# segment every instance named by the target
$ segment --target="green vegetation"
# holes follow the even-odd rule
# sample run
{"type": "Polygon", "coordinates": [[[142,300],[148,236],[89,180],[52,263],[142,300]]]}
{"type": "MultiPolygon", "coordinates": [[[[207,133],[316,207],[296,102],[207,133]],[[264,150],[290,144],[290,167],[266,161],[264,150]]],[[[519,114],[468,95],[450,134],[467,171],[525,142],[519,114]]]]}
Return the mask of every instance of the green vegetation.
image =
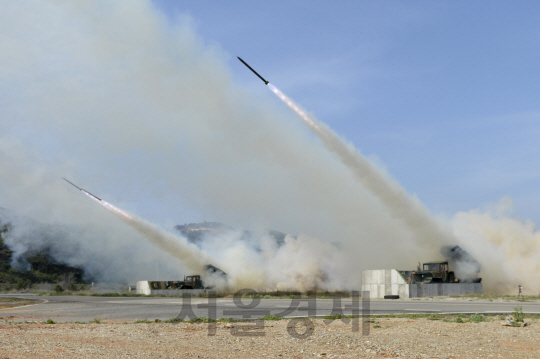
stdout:
{"type": "Polygon", "coordinates": [[[524,314],[521,306],[514,308],[514,313],[513,311],[512,315],[516,324],[519,325],[519,323],[520,323],[524,322],[525,316],[524,314]]]}
{"type": "Polygon", "coordinates": [[[270,321],[280,320],[284,319],[283,317],[275,315],[266,315],[260,319],[263,319],[261,320],[270,321]]]}
{"type": "Polygon", "coordinates": [[[443,316],[439,314],[429,314],[426,318],[426,319],[431,320],[442,320],[443,318],[443,316]]]}
{"type": "Polygon", "coordinates": [[[236,322],[238,321],[232,318],[221,318],[217,320],[219,321],[217,322],[222,322],[231,323],[236,322]]]}
{"type": "Polygon", "coordinates": [[[11,303],[12,302],[25,302],[29,301],[32,302],[36,302],[36,301],[28,299],[19,298],[13,297],[0,297],[0,307],[3,303],[4,304],[7,302],[11,303]]]}
{"type": "Polygon", "coordinates": [[[524,295],[526,296],[520,295],[521,296],[515,295],[505,295],[490,293],[479,294],[477,293],[470,293],[472,294],[460,295],[451,295],[450,298],[468,298],[471,300],[479,300],[494,301],[517,302],[525,302],[540,301],[540,295],[524,295]]]}
{"type": "Polygon", "coordinates": [[[470,321],[476,323],[482,322],[487,320],[486,319],[485,315],[479,314],[477,313],[470,316],[470,321]]]}
{"type": "MultiPolygon", "coordinates": [[[[485,315],[476,313],[471,315],[461,314],[440,314],[436,313],[424,314],[418,314],[408,313],[406,314],[400,314],[378,315],[372,315],[371,318],[397,318],[416,319],[439,320],[444,322],[465,323],[478,323],[486,321],[495,320],[500,320],[505,318],[500,318],[496,315],[485,315]]],[[[535,315],[528,315],[527,317],[535,318],[535,315]]],[[[373,322],[373,319],[369,320],[373,322]]]]}
{"type": "Polygon", "coordinates": [[[13,251],[4,243],[4,238],[11,228],[9,224],[0,225],[0,292],[14,290],[24,290],[29,289],[40,283],[44,283],[57,284],[52,289],[57,292],[61,292],[67,289],[72,290],[79,289],[84,285],[82,269],[71,267],[65,264],[55,261],[50,254],[50,249],[45,249],[38,252],[29,252],[25,254],[22,260],[26,262],[29,268],[28,270],[18,270],[12,267],[11,264],[13,251]]]}
{"type": "Polygon", "coordinates": [[[0,309],[4,309],[8,308],[21,306],[34,304],[38,302],[37,300],[8,297],[0,297],[0,309]]]}

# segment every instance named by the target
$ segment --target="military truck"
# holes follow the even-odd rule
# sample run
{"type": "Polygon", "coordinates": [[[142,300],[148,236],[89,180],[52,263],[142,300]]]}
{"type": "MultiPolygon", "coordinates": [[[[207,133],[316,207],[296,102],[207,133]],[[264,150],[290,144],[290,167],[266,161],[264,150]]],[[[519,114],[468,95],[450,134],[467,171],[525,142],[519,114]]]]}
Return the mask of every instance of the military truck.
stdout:
{"type": "Polygon", "coordinates": [[[203,289],[204,287],[203,283],[201,279],[200,275],[192,275],[188,276],[184,276],[184,280],[182,285],[181,283],[179,289],[203,289]]]}
{"type": "Polygon", "coordinates": [[[411,271],[408,277],[408,283],[423,283],[421,284],[430,283],[452,283],[457,282],[453,271],[449,271],[449,266],[447,260],[442,262],[432,262],[424,263],[421,268],[419,264],[417,271],[411,271]]]}
{"type": "MultiPolygon", "coordinates": [[[[212,287],[205,284],[202,280],[200,275],[189,275],[184,277],[184,281],[149,281],[150,289],[154,290],[175,289],[212,289],[212,287]]],[[[210,264],[208,264],[203,266],[204,272],[205,270],[207,276],[212,276],[215,278],[222,278],[225,282],[228,277],[227,273],[222,270],[221,269],[210,264]]]]}
{"type": "Polygon", "coordinates": [[[477,278],[481,268],[480,263],[475,260],[470,254],[460,247],[455,245],[442,246],[440,253],[448,260],[444,261],[427,262],[422,265],[419,264],[416,271],[400,271],[404,279],[410,284],[421,283],[421,284],[436,283],[481,283],[482,278],[477,278]],[[454,271],[449,270],[450,265],[454,271]]]}
{"type": "Polygon", "coordinates": [[[204,289],[205,287],[201,279],[201,275],[190,275],[188,276],[184,276],[184,281],[150,281],[149,283],[152,290],[177,289],[204,289]]]}

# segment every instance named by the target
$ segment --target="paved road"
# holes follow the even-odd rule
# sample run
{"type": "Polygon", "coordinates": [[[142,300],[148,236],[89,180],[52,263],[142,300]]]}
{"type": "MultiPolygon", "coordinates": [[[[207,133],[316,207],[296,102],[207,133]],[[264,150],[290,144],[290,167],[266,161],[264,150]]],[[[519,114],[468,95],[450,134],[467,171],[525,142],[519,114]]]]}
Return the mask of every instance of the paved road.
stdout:
{"type": "MultiPolygon", "coordinates": [[[[340,311],[346,315],[352,314],[355,309],[351,299],[344,299],[339,303],[329,299],[317,299],[311,303],[306,300],[276,299],[261,299],[259,303],[251,303],[252,299],[245,299],[240,303],[228,298],[219,298],[213,303],[206,298],[195,297],[190,299],[173,297],[104,297],[82,296],[62,296],[40,297],[33,295],[17,295],[17,297],[44,300],[45,302],[30,306],[6,309],[0,309],[0,317],[15,317],[15,321],[41,321],[49,319],[60,322],[91,321],[97,318],[104,321],[127,322],[146,319],[150,320],[159,319],[164,320],[179,316],[189,319],[200,317],[235,318],[250,317],[255,318],[270,314],[287,317],[328,315],[340,311]],[[215,315],[208,311],[215,307],[215,315]]],[[[540,302],[495,302],[473,301],[437,301],[415,300],[372,300],[368,303],[371,315],[398,313],[448,313],[452,314],[465,313],[503,314],[512,312],[516,306],[523,306],[523,313],[540,314],[540,302]]],[[[356,302],[356,310],[362,312],[362,300],[356,302]]]]}

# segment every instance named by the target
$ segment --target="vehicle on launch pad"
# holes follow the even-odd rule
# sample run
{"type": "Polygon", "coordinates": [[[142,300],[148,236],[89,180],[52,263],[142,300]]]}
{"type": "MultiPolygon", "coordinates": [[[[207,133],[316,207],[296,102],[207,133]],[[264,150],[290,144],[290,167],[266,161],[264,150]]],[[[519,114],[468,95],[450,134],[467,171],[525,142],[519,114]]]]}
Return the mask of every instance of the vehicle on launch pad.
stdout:
{"type": "Polygon", "coordinates": [[[478,278],[478,273],[480,272],[481,266],[471,255],[460,247],[456,245],[454,246],[443,246],[440,251],[443,256],[446,257],[447,261],[426,262],[421,266],[419,265],[416,271],[399,271],[409,284],[450,283],[481,283],[482,278],[478,278]],[[462,267],[467,267],[468,271],[466,276],[458,278],[454,271],[450,271],[450,264],[453,269],[459,271],[462,267]]]}

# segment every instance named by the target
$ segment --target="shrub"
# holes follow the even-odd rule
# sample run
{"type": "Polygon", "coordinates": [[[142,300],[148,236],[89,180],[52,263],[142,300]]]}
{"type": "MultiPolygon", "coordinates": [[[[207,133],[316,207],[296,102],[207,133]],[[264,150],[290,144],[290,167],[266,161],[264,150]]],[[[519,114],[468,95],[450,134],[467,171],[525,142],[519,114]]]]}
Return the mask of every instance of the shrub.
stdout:
{"type": "Polygon", "coordinates": [[[512,314],[516,323],[523,322],[524,322],[524,314],[521,306],[514,308],[514,312],[512,314]]]}
{"type": "Polygon", "coordinates": [[[486,317],[484,315],[476,313],[476,314],[471,315],[470,320],[472,322],[473,322],[477,323],[482,322],[486,320],[486,317]]]}
{"type": "Polygon", "coordinates": [[[27,279],[19,279],[16,284],[16,288],[17,290],[21,290],[27,288],[31,286],[31,282],[27,279]]]}

